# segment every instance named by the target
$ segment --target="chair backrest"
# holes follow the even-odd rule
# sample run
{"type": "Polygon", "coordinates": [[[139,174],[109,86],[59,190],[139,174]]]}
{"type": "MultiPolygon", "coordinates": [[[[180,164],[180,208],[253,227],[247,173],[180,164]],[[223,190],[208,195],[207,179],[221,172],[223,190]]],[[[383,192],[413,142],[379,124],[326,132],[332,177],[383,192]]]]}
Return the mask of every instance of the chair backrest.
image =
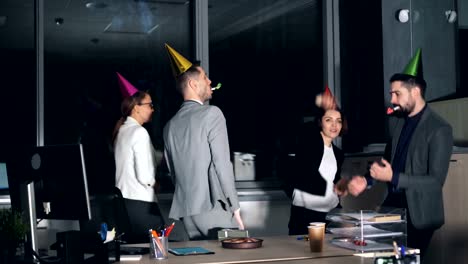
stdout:
{"type": "Polygon", "coordinates": [[[90,196],[91,213],[92,219],[88,221],[80,221],[80,230],[85,243],[88,242],[92,242],[100,239],[98,232],[100,231],[102,222],[107,224],[109,231],[115,228],[117,236],[118,235],[131,232],[129,218],[122,194],[116,186],[110,193],[95,194],[90,196]]]}

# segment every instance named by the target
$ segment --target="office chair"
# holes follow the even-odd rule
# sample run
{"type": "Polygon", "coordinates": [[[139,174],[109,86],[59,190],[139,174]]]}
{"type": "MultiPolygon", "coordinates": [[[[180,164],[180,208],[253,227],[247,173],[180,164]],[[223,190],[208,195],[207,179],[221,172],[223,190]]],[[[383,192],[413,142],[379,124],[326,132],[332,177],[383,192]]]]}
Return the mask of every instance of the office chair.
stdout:
{"type": "Polygon", "coordinates": [[[95,263],[107,263],[109,254],[113,250],[119,250],[120,246],[120,242],[125,242],[125,234],[131,234],[129,218],[121,192],[116,186],[110,192],[91,195],[90,197],[91,215],[92,220],[86,221],[80,221],[80,229],[83,252],[94,254],[96,259],[95,263]],[[104,244],[99,233],[102,223],[106,223],[109,231],[115,228],[117,240],[110,243],[104,244]]]}

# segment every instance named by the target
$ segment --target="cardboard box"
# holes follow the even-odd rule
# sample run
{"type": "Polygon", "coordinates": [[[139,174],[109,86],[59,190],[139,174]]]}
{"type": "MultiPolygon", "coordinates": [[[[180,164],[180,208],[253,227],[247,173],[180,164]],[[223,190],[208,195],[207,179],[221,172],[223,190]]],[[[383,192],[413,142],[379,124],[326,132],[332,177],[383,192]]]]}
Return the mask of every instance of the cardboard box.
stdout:
{"type": "Polygon", "coordinates": [[[254,181],[255,179],[255,155],[253,154],[248,153],[234,152],[234,158],[233,156],[234,162],[234,168],[235,180],[240,181],[254,181]]]}

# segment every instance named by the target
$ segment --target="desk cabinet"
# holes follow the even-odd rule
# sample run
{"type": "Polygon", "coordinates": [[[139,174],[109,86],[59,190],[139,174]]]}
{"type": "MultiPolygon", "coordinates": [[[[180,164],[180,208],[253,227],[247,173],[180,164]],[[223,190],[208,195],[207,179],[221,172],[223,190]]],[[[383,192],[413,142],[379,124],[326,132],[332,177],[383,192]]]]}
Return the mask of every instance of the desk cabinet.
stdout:
{"type": "Polygon", "coordinates": [[[428,250],[427,263],[468,263],[468,194],[467,190],[468,186],[468,153],[462,154],[453,154],[451,159],[448,176],[443,189],[444,194],[445,223],[440,229],[435,232],[428,250]]]}

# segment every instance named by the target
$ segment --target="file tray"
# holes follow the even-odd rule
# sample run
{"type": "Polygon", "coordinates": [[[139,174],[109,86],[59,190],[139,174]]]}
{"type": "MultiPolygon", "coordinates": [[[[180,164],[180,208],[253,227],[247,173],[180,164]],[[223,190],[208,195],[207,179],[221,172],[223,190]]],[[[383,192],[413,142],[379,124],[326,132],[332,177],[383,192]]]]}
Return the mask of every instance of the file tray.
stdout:
{"type": "Polygon", "coordinates": [[[332,239],[331,243],[337,246],[361,252],[380,251],[384,251],[393,250],[393,246],[390,244],[385,243],[381,243],[371,240],[366,240],[366,245],[364,246],[360,245],[356,245],[351,239],[343,238],[335,238],[337,239],[332,239]]]}

